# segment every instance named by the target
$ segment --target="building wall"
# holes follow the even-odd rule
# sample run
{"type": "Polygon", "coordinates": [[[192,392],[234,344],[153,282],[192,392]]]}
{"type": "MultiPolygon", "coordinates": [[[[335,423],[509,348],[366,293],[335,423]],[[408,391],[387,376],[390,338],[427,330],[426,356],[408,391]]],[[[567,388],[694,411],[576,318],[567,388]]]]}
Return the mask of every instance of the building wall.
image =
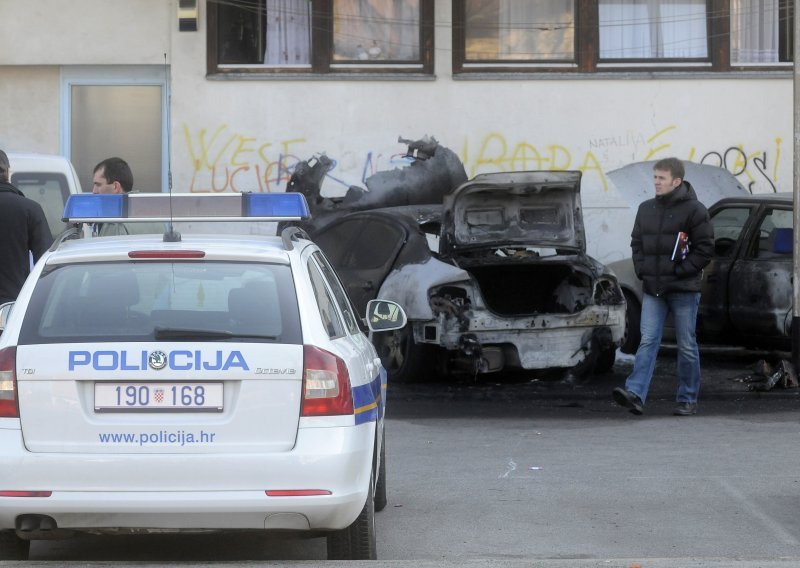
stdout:
{"type": "Polygon", "coordinates": [[[4,24],[0,40],[0,64],[7,65],[146,64],[164,64],[164,53],[168,53],[171,28],[177,28],[175,2],[170,0],[37,0],[0,0],[0,12],[4,24]]]}
{"type": "Polygon", "coordinates": [[[437,2],[435,78],[430,80],[281,79],[223,80],[206,77],[205,3],[201,3],[200,28],[197,32],[177,32],[176,0],[74,0],[68,15],[58,0],[0,0],[4,14],[10,10],[11,21],[20,21],[0,42],[30,46],[10,52],[1,48],[0,109],[8,117],[0,134],[0,147],[53,152],[58,135],[58,65],[160,65],[166,52],[171,71],[170,148],[174,190],[196,192],[283,191],[294,163],[324,151],[338,163],[324,189],[329,196],[343,193],[350,184],[361,185],[372,172],[401,166],[399,136],[414,138],[431,135],[460,154],[470,176],[481,172],[530,169],[578,169],[584,172],[583,196],[592,253],[607,261],[627,255],[632,214],[604,173],[632,162],[673,156],[727,167],[753,193],[792,189],[792,77],[788,72],[763,78],[748,76],[677,75],[672,78],[616,77],[464,80],[452,77],[448,1],[437,2]],[[47,30],[48,42],[30,42],[30,30],[47,30]]]}

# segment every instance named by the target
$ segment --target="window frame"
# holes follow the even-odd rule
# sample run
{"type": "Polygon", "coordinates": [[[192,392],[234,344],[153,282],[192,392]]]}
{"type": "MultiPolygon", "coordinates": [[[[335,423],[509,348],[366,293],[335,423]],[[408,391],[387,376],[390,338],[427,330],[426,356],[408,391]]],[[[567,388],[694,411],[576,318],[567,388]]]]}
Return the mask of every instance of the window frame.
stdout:
{"type": "Polygon", "coordinates": [[[218,60],[219,36],[217,27],[219,19],[219,6],[217,2],[207,2],[207,28],[206,32],[207,48],[207,77],[218,78],[276,78],[285,79],[294,76],[302,78],[325,76],[362,77],[393,75],[433,75],[434,59],[434,0],[419,0],[420,5],[419,44],[420,56],[418,61],[399,61],[375,63],[368,63],[345,61],[335,61],[333,57],[333,4],[335,0],[310,0],[312,4],[311,28],[311,57],[310,66],[286,67],[275,67],[242,64],[238,65],[227,64],[222,68],[218,60]]]}
{"type": "MultiPolygon", "coordinates": [[[[730,57],[730,0],[706,0],[708,49],[706,58],[679,59],[615,59],[601,60],[599,52],[599,0],[574,0],[576,29],[586,30],[580,34],[575,34],[574,43],[575,59],[571,62],[532,62],[503,60],[472,62],[466,61],[466,0],[452,0],[453,41],[452,54],[453,75],[464,77],[489,74],[515,74],[524,75],[554,73],[562,74],[627,73],[643,72],[650,73],[708,73],[761,71],[765,72],[792,71],[793,62],[780,62],[768,64],[732,63],[730,57]]],[[[793,39],[782,36],[779,49],[786,49],[791,53],[793,39]]]]}

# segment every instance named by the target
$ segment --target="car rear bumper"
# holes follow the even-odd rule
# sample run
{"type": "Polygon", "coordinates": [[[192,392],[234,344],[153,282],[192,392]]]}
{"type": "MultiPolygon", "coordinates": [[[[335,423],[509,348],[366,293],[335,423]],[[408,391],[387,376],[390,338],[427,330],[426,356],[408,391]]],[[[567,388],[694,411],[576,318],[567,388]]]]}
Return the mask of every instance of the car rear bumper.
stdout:
{"type": "Polygon", "coordinates": [[[588,354],[588,342],[593,330],[604,327],[610,330],[612,343],[619,345],[623,340],[625,328],[625,305],[616,306],[590,307],[577,314],[561,315],[539,315],[521,318],[500,318],[485,314],[473,314],[467,329],[462,329],[454,318],[440,319],[435,332],[425,328],[432,324],[423,323],[415,337],[422,343],[431,343],[424,338],[436,337],[440,346],[453,351],[462,349],[465,336],[473,338],[482,346],[502,346],[515,349],[518,366],[524,369],[542,369],[562,367],[572,367],[582,362],[588,354]]]}
{"type": "Polygon", "coordinates": [[[186,530],[226,529],[326,530],[343,528],[352,523],[362,509],[368,493],[375,431],[374,423],[355,427],[305,428],[299,430],[297,443],[293,451],[267,455],[206,454],[86,454],[64,453],[33,454],[24,449],[20,430],[0,429],[0,491],[52,491],[49,497],[0,497],[0,529],[15,528],[19,515],[45,515],[54,519],[59,529],[105,529],[138,528],[186,530]],[[330,495],[275,497],[266,495],[266,490],[294,490],[330,490],[330,495]]]}

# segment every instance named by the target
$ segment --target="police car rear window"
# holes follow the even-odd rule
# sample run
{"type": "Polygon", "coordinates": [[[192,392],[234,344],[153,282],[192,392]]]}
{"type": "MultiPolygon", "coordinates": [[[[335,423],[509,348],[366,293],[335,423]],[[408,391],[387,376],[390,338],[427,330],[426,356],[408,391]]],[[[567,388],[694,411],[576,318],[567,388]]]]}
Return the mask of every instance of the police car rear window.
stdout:
{"type": "Polygon", "coordinates": [[[227,262],[155,262],[93,263],[61,265],[44,273],[36,286],[21,329],[19,344],[130,341],[212,341],[302,343],[298,307],[290,267],[285,265],[227,262]]]}

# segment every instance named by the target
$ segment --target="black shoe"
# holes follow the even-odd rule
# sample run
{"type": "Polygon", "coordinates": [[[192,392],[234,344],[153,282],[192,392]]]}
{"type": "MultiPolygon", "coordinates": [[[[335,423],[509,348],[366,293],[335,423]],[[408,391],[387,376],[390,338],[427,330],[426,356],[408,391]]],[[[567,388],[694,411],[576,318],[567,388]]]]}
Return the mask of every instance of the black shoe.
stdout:
{"type": "Polygon", "coordinates": [[[697,410],[697,404],[688,402],[679,402],[675,408],[672,414],[679,416],[688,416],[696,414],[697,410]]]}
{"type": "Polygon", "coordinates": [[[644,411],[643,404],[639,396],[621,387],[617,387],[612,391],[612,395],[615,402],[621,406],[628,408],[631,413],[638,415],[642,415],[644,411]]]}

